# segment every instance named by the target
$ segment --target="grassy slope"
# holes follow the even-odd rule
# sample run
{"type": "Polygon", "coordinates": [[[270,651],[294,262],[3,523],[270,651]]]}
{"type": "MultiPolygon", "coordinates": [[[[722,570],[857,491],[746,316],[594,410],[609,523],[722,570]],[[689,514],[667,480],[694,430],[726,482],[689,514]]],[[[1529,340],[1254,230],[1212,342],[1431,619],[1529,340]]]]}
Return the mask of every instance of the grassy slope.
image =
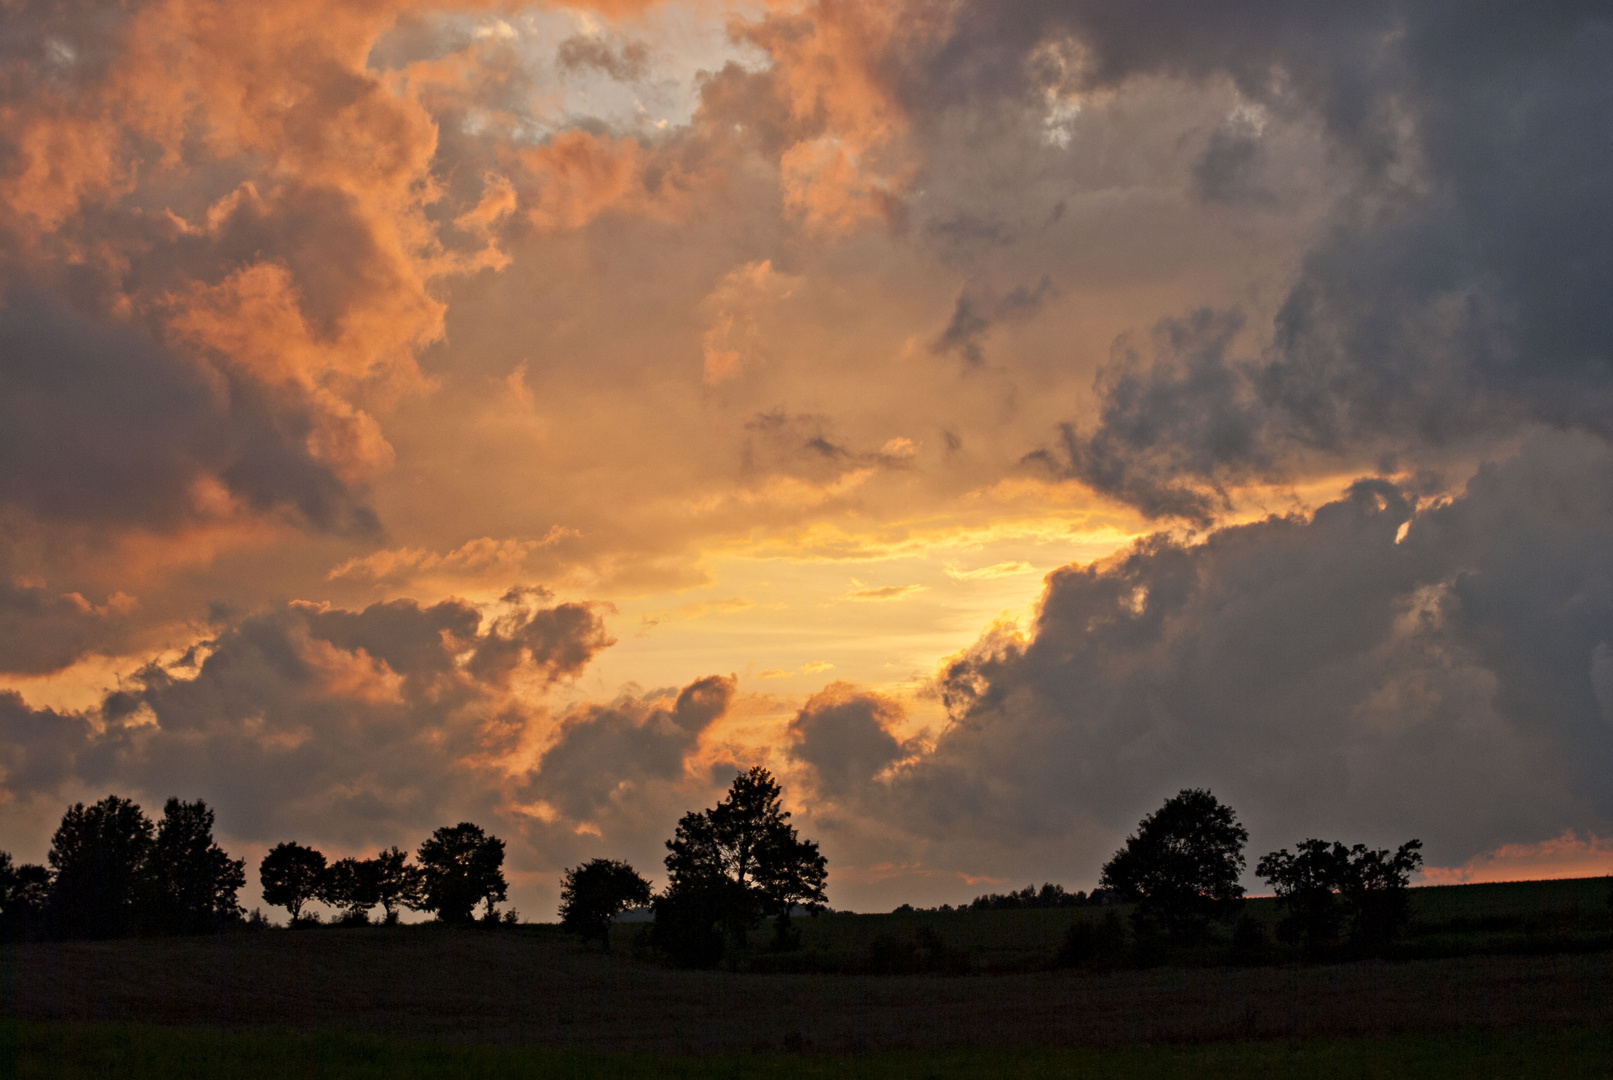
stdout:
{"type": "Polygon", "coordinates": [[[344,1033],[231,1033],[105,1025],[23,1024],[0,1030],[0,1071],[23,1080],[65,1080],[116,1075],[121,1080],[187,1080],[192,1077],[278,1080],[282,1077],[399,1080],[496,1077],[565,1078],[592,1077],[718,1080],[805,1078],[1027,1078],[1052,1076],[1120,1080],[1206,1079],[1259,1076],[1266,1080],[1392,1077],[1414,1080],[1502,1076],[1523,1080],[1581,1080],[1613,1076],[1613,1037],[1604,1029],[1537,1030],[1375,1039],[1290,1041],[1131,1048],[1104,1051],[1030,1049],[935,1052],[889,1052],[857,1056],[763,1054],[693,1058],[386,1040],[344,1033]]]}

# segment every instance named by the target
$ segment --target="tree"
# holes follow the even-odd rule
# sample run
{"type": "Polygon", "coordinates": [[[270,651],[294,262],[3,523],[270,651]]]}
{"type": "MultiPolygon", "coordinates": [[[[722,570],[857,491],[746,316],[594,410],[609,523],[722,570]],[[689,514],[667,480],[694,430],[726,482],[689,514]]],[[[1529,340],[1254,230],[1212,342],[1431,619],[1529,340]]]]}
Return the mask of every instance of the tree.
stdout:
{"type": "Polygon", "coordinates": [[[1285,937],[1301,939],[1308,954],[1318,956],[1339,937],[1344,921],[1344,906],[1338,895],[1342,890],[1349,867],[1350,851],[1341,843],[1309,839],[1299,843],[1293,855],[1286,848],[1263,856],[1256,866],[1256,875],[1269,884],[1286,912],[1280,930],[1285,937]]]}
{"type": "Polygon", "coordinates": [[[559,912],[563,926],[581,937],[584,942],[597,937],[607,953],[610,949],[609,930],[613,918],[630,907],[651,903],[651,884],[624,861],[595,859],[566,871],[562,880],[562,891],[559,912]]]}
{"type": "Polygon", "coordinates": [[[1233,915],[1244,891],[1238,881],[1246,862],[1242,852],[1249,835],[1232,810],[1204,789],[1184,789],[1142,820],[1136,832],[1102,869],[1100,884],[1139,904],[1134,917],[1140,930],[1157,922],[1174,941],[1187,942],[1200,938],[1210,920],[1233,915]]]}
{"type": "Polygon", "coordinates": [[[111,795],[87,808],[80,802],[68,809],[53,837],[48,860],[54,873],[47,903],[47,920],[56,935],[71,938],[111,938],[134,934],[139,926],[149,888],[147,874],[148,858],[153,841],[153,825],[138,805],[127,799],[111,795]]]}
{"type": "Polygon", "coordinates": [[[213,841],[214,812],[202,801],[188,803],[172,797],[166,802],[151,852],[152,911],[149,925],[163,932],[183,934],[204,933],[239,919],[243,913],[236,896],[245,882],[244,860],[232,859],[213,841]]]}
{"type": "Polygon", "coordinates": [[[1422,864],[1421,841],[1413,838],[1392,853],[1385,849],[1371,850],[1356,844],[1351,850],[1351,862],[1343,893],[1351,909],[1351,938],[1357,949],[1376,955],[1384,952],[1410,920],[1410,877],[1422,864]]]}
{"type": "Polygon", "coordinates": [[[322,876],[320,897],[325,903],[342,912],[342,922],[350,924],[363,924],[368,922],[368,911],[381,901],[376,862],[369,860],[361,860],[349,857],[341,859],[330,865],[322,876]]]}
{"type": "Polygon", "coordinates": [[[726,798],[713,809],[685,814],[667,845],[668,890],[656,903],[656,936],[673,955],[712,963],[712,925],[719,924],[743,949],[747,930],[768,914],[778,919],[780,940],[789,940],[789,910],[798,903],[815,912],[825,903],[826,862],[815,842],[800,840],[781,805],[781,790],[766,768],[756,767],[736,777],[726,798]]]}
{"type": "Polygon", "coordinates": [[[455,826],[440,827],[420,847],[417,858],[423,875],[421,907],[425,910],[434,911],[443,922],[468,923],[472,921],[475,906],[485,900],[488,920],[495,918],[495,904],[507,897],[507,884],[502,873],[505,845],[501,839],[487,835],[475,824],[463,822],[455,826]]]}
{"type": "Polygon", "coordinates": [[[42,928],[51,880],[50,870],[37,864],[15,864],[9,852],[0,851],[0,940],[23,940],[33,937],[42,928]]]}
{"type": "Polygon", "coordinates": [[[321,852],[293,841],[280,843],[268,853],[260,863],[259,874],[265,903],[287,908],[293,925],[301,920],[303,906],[321,896],[327,859],[321,852]]]}
{"type": "Polygon", "coordinates": [[[407,855],[400,849],[394,846],[380,852],[373,860],[376,903],[383,905],[385,925],[397,924],[399,906],[418,908],[423,905],[423,883],[421,869],[407,863],[407,855]]]}
{"type": "Polygon", "coordinates": [[[1409,920],[1409,885],[1411,873],[1421,865],[1420,840],[1413,839],[1393,852],[1307,838],[1290,854],[1286,848],[1263,856],[1257,865],[1256,875],[1269,883],[1287,911],[1283,928],[1288,935],[1302,939],[1308,953],[1317,957],[1334,944],[1347,927],[1352,944],[1359,950],[1376,953],[1384,950],[1409,920]]]}

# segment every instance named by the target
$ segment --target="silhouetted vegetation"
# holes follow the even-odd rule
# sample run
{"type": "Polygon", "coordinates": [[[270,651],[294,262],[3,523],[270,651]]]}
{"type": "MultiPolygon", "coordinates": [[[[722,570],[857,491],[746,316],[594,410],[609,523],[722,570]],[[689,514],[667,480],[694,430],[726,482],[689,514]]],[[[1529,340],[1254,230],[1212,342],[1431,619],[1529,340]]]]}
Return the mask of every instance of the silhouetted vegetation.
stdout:
{"type": "Polygon", "coordinates": [[[294,841],[278,843],[260,862],[259,875],[265,902],[286,908],[294,925],[301,920],[303,908],[309,903],[319,899],[324,889],[327,861],[323,853],[294,841]]]}
{"type": "Polygon", "coordinates": [[[462,822],[457,825],[440,827],[422,844],[417,856],[421,873],[421,909],[434,912],[443,922],[464,924],[473,921],[475,905],[486,902],[485,921],[494,922],[498,919],[496,904],[507,898],[507,883],[502,872],[505,850],[505,841],[485,834],[481,828],[469,822],[462,822]]]}
{"type": "Polygon", "coordinates": [[[1202,939],[1211,921],[1234,917],[1244,891],[1238,880],[1246,863],[1242,852],[1249,836],[1230,807],[1218,801],[1207,789],[1184,789],[1142,820],[1134,836],[1103,866],[1099,883],[1136,904],[1132,917],[1138,937],[1147,939],[1162,933],[1174,944],[1187,944],[1202,939]]]}
{"type": "Polygon", "coordinates": [[[1393,852],[1307,838],[1291,854],[1286,848],[1266,855],[1258,862],[1256,874],[1271,885],[1286,913],[1278,931],[1287,940],[1300,942],[1311,958],[1324,957],[1346,938],[1352,952],[1382,955],[1410,921],[1409,890],[1410,876],[1421,864],[1421,841],[1413,839],[1393,852]]]}
{"type": "Polygon", "coordinates": [[[565,872],[562,882],[561,904],[559,910],[562,925],[585,940],[598,939],[607,952],[610,948],[610,926],[613,919],[627,908],[649,904],[652,898],[651,884],[624,861],[595,859],[565,872]]]}
{"type": "MultiPolygon", "coordinates": [[[[47,865],[16,864],[9,853],[0,851],[0,940],[103,939],[143,935],[187,935],[237,929],[260,929],[271,924],[257,910],[247,917],[237,899],[245,880],[245,860],[231,858],[214,840],[215,812],[203,802],[168,798],[161,819],[153,823],[131,799],[111,795],[87,807],[81,803],[69,807],[53,836],[47,865]]],[[[469,822],[439,829],[421,846],[421,866],[411,865],[405,852],[393,846],[371,859],[343,858],[328,866],[324,853],[295,842],[278,843],[258,865],[265,902],[286,908],[293,925],[317,923],[308,906],[318,900],[337,910],[340,925],[366,925],[371,909],[380,904],[386,924],[396,924],[400,907],[435,911],[444,922],[470,922],[476,904],[487,901],[486,921],[500,921],[496,906],[508,892],[502,873],[504,843],[469,822]]],[[[503,914],[503,922],[517,921],[514,911],[503,914]]]]}
{"type": "Polygon", "coordinates": [[[653,943],[681,966],[710,966],[721,958],[725,936],[741,953],[748,947],[747,932],[765,917],[775,918],[774,949],[787,950],[798,941],[789,913],[798,906],[814,912],[823,908],[826,862],[815,842],[800,840],[781,805],[781,791],[768,770],[758,766],[736,777],[727,796],[713,809],[686,813],[678,824],[665,861],[669,877],[668,890],[654,901],[655,922],[652,932],[653,943]]]}

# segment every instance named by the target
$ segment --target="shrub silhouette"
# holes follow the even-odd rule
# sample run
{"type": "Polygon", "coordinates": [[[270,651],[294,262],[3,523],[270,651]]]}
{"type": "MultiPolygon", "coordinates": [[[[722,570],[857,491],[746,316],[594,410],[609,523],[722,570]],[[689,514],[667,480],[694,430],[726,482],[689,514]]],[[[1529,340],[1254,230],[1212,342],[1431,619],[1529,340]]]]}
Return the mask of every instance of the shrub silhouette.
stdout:
{"type": "Polygon", "coordinates": [[[1127,941],[1125,928],[1118,912],[1112,910],[1105,913],[1102,920],[1078,919],[1069,926],[1054,957],[1053,966],[1057,968],[1072,968],[1103,972],[1111,971],[1123,964],[1126,958],[1127,941]]]}

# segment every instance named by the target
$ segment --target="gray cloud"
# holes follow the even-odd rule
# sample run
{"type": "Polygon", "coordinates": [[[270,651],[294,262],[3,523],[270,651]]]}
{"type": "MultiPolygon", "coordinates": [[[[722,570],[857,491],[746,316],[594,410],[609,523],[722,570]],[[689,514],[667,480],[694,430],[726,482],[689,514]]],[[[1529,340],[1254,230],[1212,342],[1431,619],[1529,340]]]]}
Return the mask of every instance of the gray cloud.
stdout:
{"type": "MultiPolygon", "coordinates": [[[[951,38],[909,64],[903,86],[918,116],[948,117],[961,108],[1045,110],[1045,95],[1127,87],[1148,79],[1233,83],[1242,101],[1283,120],[1314,116],[1332,142],[1338,171],[1354,178],[1324,237],[1312,248],[1271,328],[1271,349],[1183,366],[1168,350],[1151,371],[1126,364],[1108,374],[1102,415],[1094,428],[1066,433],[1068,473],[1155,514],[1202,518],[1223,484],[1280,473],[1284,459],[1315,451],[1344,455],[1445,446],[1455,439],[1511,434],[1536,421],[1609,434],[1613,406],[1613,224],[1613,152],[1603,134],[1613,119],[1613,95],[1605,75],[1613,50],[1613,19],[1597,4],[1362,3],[1341,8],[1235,0],[1211,5],[1167,2],[1118,6],[1077,0],[1015,5],[964,4],[951,38]],[[1225,424],[1180,422],[1195,400],[1224,420],[1229,397],[1239,413],[1231,441],[1225,424]]],[[[1259,204],[1261,143],[1252,130],[1215,129],[1190,179],[1201,199],[1259,204]]]]}
{"type": "Polygon", "coordinates": [[[878,694],[861,691],[848,683],[834,683],[809,699],[788,726],[793,743],[788,753],[813,768],[822,794],[834,797],[861,790],[880,772],[903,756],[903,747],[888,729],[902,715],[899,704],[878,694]]]}
{"type": "Polygon", "coordinates": [[[402,599],[354,612],[295,604],[241,618],[174,665],[147,664],[90,717],[29,709],[13,695],[5,700],[5,790],[15,799],[49,798],[69,783],[134,791],[156,798],[182,789],[215,804],[232,835],[266,842],[295,833],[346,845],[387,842],[457,814],[493,812],[505,787],[500,760],[514,751],[540,713],[501,692],[514,660],[479,671],[473,661],[490,642],[519,642],[523,667],[541,681],[571,675],[607,641],[598,618],[585,605],[532,606],[480,630],[481,612],[461,600],[426,606],[402,599]]]}
{"type": "Polygon", "coordinates": [[[1088,881],[1117,838],[1163,798],[1184,786],[1208,785],[1238,808],[1259,844],[1278,846],[1306,834],[1426,840],[1431,861],[1450,865],[1507,841],[1535,841],[1570,827],[1605,831],[1613,819],[1607,773],[1613,766],[1613,734],[1600,701],[1613,634],[1613,450],[1596,438],[1538,435],[1517,458],[1483,469],[1457,499],[1425,505],[1385,480],[1365,480],[1315,512],[1215,530],[1201,544],[1185,545],[1160,534],[1101,564],[1067,567],[1050,575],[1034,625],[1025,639],[996,630],[946,667],[937,683],[951,718],[932,751],[897,766],[889,783],[869,784],[870,765],[892,751],[865,710],[807,709],[797,721],[798,755],[844,785],[839,805],[857,808],[861,823],[835,817],[848,847],[866,852],[930,851],[925,864],[988,873],[1062,873],[1088,881]]]}
{"type": "MultiPolygon", "coordinates": [[[[695,748],[702,732],[726,712],[738,685],[733,677],[708,676],[685,687],[674,697],[622,698],[608,705],[587,705],[565,716],[558,738],[542,756],[529,787],[574,820],[590,823],[614,808],[619,814],[622,803],[655,802],[654,793],[644,790],[654,783],[674,784],[684,777],[686,756],[695,748]]],[[[632,807],[634,817],[642,813],[643,807],[632,807]]],[[[618,842],[629,842],[629,838],[613,835],[618,842]]]]}
{"type": "Polygon", "coordinates": [[[932,345],[933,353],[955,355],[974,369],[985,364],[983,340],[996,325],[1026,320],[1034,315],[1053,291],[1051,278],[1045,275],[1034,288],[1021,284],[1003,295],[996,295],[987,290],[967,286],[958,296],[950,323],[932,345]]]}

